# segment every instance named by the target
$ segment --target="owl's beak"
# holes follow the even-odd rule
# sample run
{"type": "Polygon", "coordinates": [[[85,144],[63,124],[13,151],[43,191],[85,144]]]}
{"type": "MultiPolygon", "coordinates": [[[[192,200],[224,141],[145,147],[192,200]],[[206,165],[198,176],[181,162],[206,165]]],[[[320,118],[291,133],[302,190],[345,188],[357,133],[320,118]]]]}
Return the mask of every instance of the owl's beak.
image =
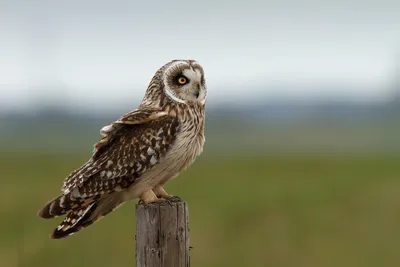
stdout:
{"type": "Polygon", "coordinates": [[[200,94],[201,88],[199,83],[195,83],[197,84],[194,84],[194,90],[193,88],[192,92],[196,98],[198,98],[200,94]]]}

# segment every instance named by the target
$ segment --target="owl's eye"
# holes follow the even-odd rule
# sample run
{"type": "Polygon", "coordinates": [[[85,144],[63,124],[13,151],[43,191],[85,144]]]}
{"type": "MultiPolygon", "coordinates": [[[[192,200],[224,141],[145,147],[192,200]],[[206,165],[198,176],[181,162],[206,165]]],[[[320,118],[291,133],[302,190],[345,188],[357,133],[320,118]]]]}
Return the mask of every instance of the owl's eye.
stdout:
{"type": "Polygon", "coordinates": [[[188,80],[185,76],[179,76],[178,75],[177,80],[178,85],[184,85],[188,83],[189,82],[189,78],[188,80]]]}

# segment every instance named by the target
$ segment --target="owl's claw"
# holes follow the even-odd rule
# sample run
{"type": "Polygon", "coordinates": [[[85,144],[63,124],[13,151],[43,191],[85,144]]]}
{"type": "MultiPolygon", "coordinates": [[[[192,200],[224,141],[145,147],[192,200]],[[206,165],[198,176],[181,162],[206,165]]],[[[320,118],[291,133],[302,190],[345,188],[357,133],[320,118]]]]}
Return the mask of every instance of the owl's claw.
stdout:
{"type": "Polygon", "coordinates": [[[181,200],[182,199],[178,196],[171,196],[167,198],[169,201],[174,202],[180,202],[181,200]]]}
{"type": "Polygon", "coordinates": [[[173,206],[174,203],[179,202],[182,200],[179,197],[175,196],[169,196],[171,197],[166,197],[160,198],[160,200],[164,201],[160,203],[165,203],[171,206],[173,206]]]}
{"type": "Polygon", "coordinates": [[[138,205],[143,205],[144,207],[148,207],[149,204],[152,204],[150,203],[148,203],[144,201],[141,199],[138,201],[138,205]]]}
{"type": "Polygon", "coordinates": [[[180,202],[181,200],[181,198],[177,196],[170,196],[168,197],[161,197],[159,198],[155,201],[150,202],[146,202],[141,199],[139,199],[138,204],[141,205],[146,205],[144,206],[154,203],[158,203],[162,204],[165,203],[171,206],[173,206],[173,203],[180,202]]]}
{"type": "Polygon", "coordinates": [[[173,206],[173,202],[172,201],[168,199],[164,199],[164,203],[165,203],[172,207],[173,206]]]}
{"type": "Polygon", "coordinates": [[[153,189],[157,197],[162,198],[169,201],[170,202],[180,202],[181,200],[181,198],[180,197],[171,195],[166,192],[162,186],[157,186],[153,189]]]}
{"type": "Polygon", "coordinates": [[[158,198],[157,201],[150,202],[150,203],[142,201],[143,200],[139,200],[138,205],[142,205],[146,208],[150,207],[153,204],[165,205],[167,204],[171,206],[172,206],[172,202],[168,200],[162,198],[158,198]]]}

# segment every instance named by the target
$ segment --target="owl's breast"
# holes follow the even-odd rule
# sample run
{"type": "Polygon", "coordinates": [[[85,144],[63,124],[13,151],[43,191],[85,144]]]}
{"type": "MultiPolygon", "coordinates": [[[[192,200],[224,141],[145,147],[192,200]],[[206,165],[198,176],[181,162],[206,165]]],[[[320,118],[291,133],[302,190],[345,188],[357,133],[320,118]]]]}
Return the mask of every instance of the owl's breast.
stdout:
{"type": "Polygon", "coordinates": [[[198,155],[202,153],[205,140],[203,128],[196,125],[192,122],[187,122],[182,125],[181,129],[178,134],[169,154],[168,157],[176,162],[178,172],[182,171],[191,165],[198,155]]]}
{"type": "Polygon", "coordinates": [[[176,134],[174,142],[171,145],[169,150],[161,161],[157,169],[163,169],[163,174],[161,180],[165,182],[167,180],[177,176],[181,172],[190,166],[195,161],[196,157],[202,153],[205,141],[204,132],[204,110],[201,106],[188,109],[186,105],[181,107],[171,111],[175,115],[179,118],[179,129],[176,134]]]}

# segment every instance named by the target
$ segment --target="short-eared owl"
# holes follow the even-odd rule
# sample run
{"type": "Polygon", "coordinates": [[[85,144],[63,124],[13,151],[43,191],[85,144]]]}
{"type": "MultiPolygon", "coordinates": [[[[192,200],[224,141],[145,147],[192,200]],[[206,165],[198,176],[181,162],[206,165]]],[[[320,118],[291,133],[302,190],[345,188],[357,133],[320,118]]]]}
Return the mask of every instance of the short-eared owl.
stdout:
{"type": "Polygon", "coordinates": [[[137,198],[146,203],[179,199],[167,193],[163,187],[171,178],[175,178],[178,174],[189,166],[202,151],[205,140],[204,134],[205,104],[207,93],[203,69],[195,60],[173,60],[163,66],[156,72],[149,85],[142,101],[138,108],[124,115],[120,119],[101,129],[102,139],[95,145],[93,154],[89,160],[79,168],[74,171],[66,178],[62,187],[62,193],[43,207],[39,212],[39,216],[43,218],[51,218],[66,214],[66,217],[54,231],[50,237],[57,239],[68,236],[90,225],[112,211],[125,202],[137,198]]]}

